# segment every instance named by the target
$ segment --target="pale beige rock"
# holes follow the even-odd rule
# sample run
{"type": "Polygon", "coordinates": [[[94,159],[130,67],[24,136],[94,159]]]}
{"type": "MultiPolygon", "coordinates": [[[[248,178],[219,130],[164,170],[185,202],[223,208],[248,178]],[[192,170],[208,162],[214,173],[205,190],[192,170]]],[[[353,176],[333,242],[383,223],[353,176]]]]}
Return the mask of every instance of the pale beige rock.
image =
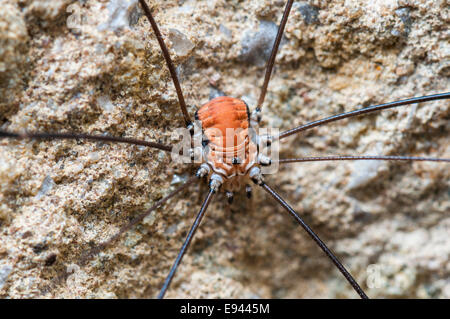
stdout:
{"type": "MultiPolygon", "coordinates": [[[[39,142],[0,140],[0,296],[4,298],[80,298],[155,297],[208,190],[205,184],[195,185],[151,216],[85,267],[78,266],[81,253],[115,233],[126,222],[164,196],[195,171],[190,165],[171,164],[169,154],[134,146],[69,141],[39,142]]],[[[2,26],[0,37],[16,52],[18,46],[28,48],[13,58],[29,62],[24,70],[11,73],[11,78],[18,77],[25,84],[13,92],[13,106],[1,109],[0,126],[7,130],[76,131],[134,137],[169,143],[172,130],[183,125],[175,91],[154,36],[145,17],[133,25],[131,17],[123,17],[131,26],[109,28],[111,1],[88,1],[78,9],[82,20],[75,29],[66,25],[68,1],[23,1],[7,1],[14,9],[0,12],[0,26],[17,19],[19,34],[8,36],[2,26]]],[[[299,1],[292,10],[263,111],[264,125],[285,129],[347,110],[403,98],[448,91],[448,8],[445,1],[299,1]]],[[[338,255],[371,297],[449,297],[450,209],[448,164],[438,163],[321,163],[290,164],[268,180],[321,236],[338,255]]],[[[249,201],[242,192],[229,207],[222,194],[217,195],[166,297],[259,297],[296,298],[309,297],[352,298],[357,296],[318,248],[277,204],[261,190],[249,201]]],[[[171,45],[171,53],[178,68],[190,114],[210,97],[212,82],[224,93],[256,102],[265,68],[242,58],[244,34],[257,32],[261,20],[279,23],[285,1],[150,1],[164,36],[169,37],[172,29],[183,44],[178,50],[171,45]]],[[[346,154],[422,155],[450,157],[448,137],[449,101],[437,101],[339,122],[284,140],[281,157],[346,154]]],[[[11,55],[1,54],[0,62],[11,66],[11,55]]]]}
{"type": "Polygon", "coordinates": [[[1,120],[16,109],[17,105],[15,102],[15,94],[22,89],[23,85],[21,79],[25,72],[28,61],[28,44],[27,46],[28,36],[26,26],[23,16],[16,4],[11,2],[2,2],[2,17],[0,20],[0,114],[1,120]]]}

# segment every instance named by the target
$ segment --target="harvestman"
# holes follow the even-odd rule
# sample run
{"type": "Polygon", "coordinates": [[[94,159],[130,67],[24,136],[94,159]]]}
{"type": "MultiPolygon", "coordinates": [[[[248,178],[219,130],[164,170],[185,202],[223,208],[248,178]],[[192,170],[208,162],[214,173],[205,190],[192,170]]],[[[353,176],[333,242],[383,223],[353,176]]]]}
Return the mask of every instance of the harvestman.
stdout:
{"type": "MultiPolygon", "coordinates": [[[[364,108],[336,115],[305,124],[283,132],[276,136],[251,136],[250,130],[257,127],[261,118],[261,112],[276,56],[293,2],[288,0],[267,65],[264,80],[256,107],[251,113],[244,101],[228,97],[215,98],[201,107],[194,117],[201,122],[204,139],[200,149],[190,148],[190,154],[200,153],[203,161],[195,176],[186,182],[122,228],[112,237],[87,253],[82,260],[82,264],[114,242],[124,233],[140,222],[153,211],[181,192],[200,178],[207,178],[210,187],[206,197],[161,289],[158,298],[163,298],[170,285],[179,265],[193,238],[201,222],[214,195],[222,188],[231,202],[234,192],[238,190],[243,183],[249,197],[252,189],[246,181],[251,181],[269,194],[294,218],[330,259],[361,298],[368,298],[364,291],[335,255],[283,198],[264,181],[261,166],[271,166],[272,160],[259,152],[255,145],[254,138],[268,146],[273,142],[312,128],[340,120],[391,108],[425,102],[450,98],[450,93],[446,93],[412,98],[364,108]],[[239,128],[244,127],[243,144],[233,144],[232,157],[220,162],[212,154],[222,156],[226,151],[223,144],[208,129],[239,128]],[[235,154],[246,154],[245,161],[235,154]],[[236,118],[234,122],[229,120],[229,116],[236,118]]],[[[144,146],[170,152],[174,146],[129,138],[93,135],[80,133],[30,132],[19,133],[0,130],[0,138],[48,140],[53,139],[80,139],[94,141],[113,142],[144,146]]],[[[156,22],[153,17],[150,9],[144,0],[139,0],[145,14],[156,36],[173,81],[187,129],[194,133],[194,123],[189,115],[175,68],[156,22]]],[[[278,159],[279,164],[296,162],[319,161],[355,160],[423,161],[450,162],[448,158],[415,157],[405,156],[337,156],[278,159]]]]}

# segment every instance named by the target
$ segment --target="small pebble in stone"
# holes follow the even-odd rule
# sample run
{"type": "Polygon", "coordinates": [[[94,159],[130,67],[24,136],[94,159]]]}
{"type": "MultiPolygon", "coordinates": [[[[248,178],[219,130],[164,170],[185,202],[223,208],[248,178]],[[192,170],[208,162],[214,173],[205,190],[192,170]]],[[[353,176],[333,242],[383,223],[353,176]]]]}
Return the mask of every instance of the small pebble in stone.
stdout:
{"type": "Polygon", "coordinates": [[[46,176],[43,182],[42,183],[41,187],[39,190],[37,195],[36,196],[37,200],[41,198],[51,190],[55,185],[55,183],[51,176],[46,176]]]}
{"type": "Polygon", "coordinates": [[[9,265],[6,265],[1,268],[0,269],[0,289],[4,286],[10,273],[11,273],[13,268],[9,265]]]}
{"type": "Polygon", "coordinates": [[[318,17],[319,13],[319,12],[318,8],[309,4],[305,2],[299,2],[294,4],[294,5],[301,14],[303,18],[305,23],[308,24],[318,23],[319,21],[318,17]]]}
{"type": "Polygon", "coordinates": [[[130,27],[136,24],[142,14],[137,0],[110,0],[107,6],[109,15],[108,16],[108,21],[102,24],[97,28],[101,31],[106,30],[118,31],[117,30],[127,27],[130,27]]]}
{"type": "Polygon", "coordinates": [[[277,31],[277,26],[274,22],[268,21],[260,21],[259,30],[255,32],[248,30],[245,32],[243,37],[241,41],[242,49],[239,58],[242,61],[249,64],[259,66],[264,66],[270,56],[271,50],[276,37],[277,31]]]}
{"type": "Polygon", "coordinates": [[[176,29],[170,29],[169,32],[169,38],[172,43],[172,47],[175,51],[178,56],[186,56],[195,46],[187,37],[187,36],[178,30],[176,29]]]}

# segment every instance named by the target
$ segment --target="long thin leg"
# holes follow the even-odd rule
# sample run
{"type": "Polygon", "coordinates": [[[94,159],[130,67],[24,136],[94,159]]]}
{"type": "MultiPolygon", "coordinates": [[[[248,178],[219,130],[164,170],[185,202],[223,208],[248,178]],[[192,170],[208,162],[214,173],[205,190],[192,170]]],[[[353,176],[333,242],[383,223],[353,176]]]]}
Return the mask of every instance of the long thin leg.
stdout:
{"type": "Polygon", "coordinates": [[[258,101],[257,108],[261,110],[265,98],[270,78],[274,65],[276,56],[283,34],[285,27],[293,2],[293,0],[289,0],[286,5],[285,9],[277,34],[271,53],[271,55],[267,63],[264,81],[262,86],[260,95],[258,101]]]}
{"type": "Polygon", "coordinates": [[[122,227],[120,229],[117,233],[110,238],[104,242],[93,248],[86,254],[80,259],[80,264],[83,265],[97,254],[102,251],[113,243],[123,234],[132,228],[139,223],[152,212],[168,201],[171,198],[180,193],[189,186],[196,180],[198,180],[198,178],[194,176],[189,179],[182,185],[177,188],[172,192],[165,197],[161,199],[146,211],[132,219],[129,223],[122,227]]]}
{"type": "Polygon", "coordinates": [[[172,146],[169,146],[158,143],[140,140],[129,138],[125,138],[109,136],[97,135],[92,135],[80,133],[51,133],[29,132],[19,133],[0,130],[0,138],[25,139],[45,140],[58,139],[62,140],[67,139],[82,139],[94,141],[111,142],[123,143],[137,145],[145,146],[158,149],[169,152],[172,150],[172,146]]]}
{"type": "Polygon", "coordinates": [[[283,132],[277,138],[282,139],[289,136],[297,133],[303,131],[322,125],[344,119],[385,109],[408,105],[430,101],[437,100],[450,99],[450,92],[444,93],[419,97],[382,104],[368,107],[361,109],[339,114],[326,118],[308,123],[283,132]]]}
{"type": "Polygon", "coordinates": [[[210,189],[196,218],[186,238],[170,271],[165,281],[157,298],[161,300],[164,296],[171,282],[182,259],[197,229],[201,222],[201,221],[205,214],[208,206],[214,193],[214,190],[210,189]]]}
{"type": "Polygon", "coordinates": [[[144,0],[139,0],[142,7],[146,16],[147,17],[156,36],[166,62],[170,72],[176,91],[181,109],[187,126],[191,125],[191,119],[187,111],[187,107],[184,99],[182,91],[176,71],[168,50],[165,44],[161,33],[156,22],[153,17],[150,9],[144,0]]]}
{"type": "Polygon", "coordinates": [[[351,161],[356,160],[375,160],[398,161],[422,161],[445,162],[450,162],[450,158],[441,158],[421,157],[399,156],[374,156],[370,155],[364,156],[349,156],[343,155],[345,156],[337,156],[315,157],[307,157],[297,158],[279,159],[277,162],[281,164],[286,163],[306,162],[323,161],[336,161],[349,160],[351,161]]]}
{"type": "Polygon", "coordinates": [[[356,281],[346,269],[334,254],[325,244],[304,221],[276,192],[265,183],[263,182],[260,186],[274,198],[278,202],[292,215],[308,234],[318,245],[332,261],[347,280],[353,288],[359,295],[362,299],[368,299],[368,297],[356,281]]]}

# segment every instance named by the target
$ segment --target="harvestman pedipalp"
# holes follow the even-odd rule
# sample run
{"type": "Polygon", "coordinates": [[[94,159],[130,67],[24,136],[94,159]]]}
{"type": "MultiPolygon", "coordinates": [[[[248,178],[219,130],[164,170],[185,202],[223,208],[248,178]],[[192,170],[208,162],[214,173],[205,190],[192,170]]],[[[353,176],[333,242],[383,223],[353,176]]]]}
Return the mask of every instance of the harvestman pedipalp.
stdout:
{"type": "MultiPolygon", "coordinates": [[[[435,100],[446,99],[450,97],[449,92],[435,95],[419,97],[370,107],[337,115],[300,126],[284,132],[278,136],[274,136],[269,138],[281,140],[291,135],[322,125],[335,121],[381,110],[390,108],[435,100]]],[[[33,139],[83,139],[97,141],[125,143],[150,147],[170,152],[173,147],[157,143],[149,142],[133,139],[104,136],[94,136],[85,134],[65,133],[35,133],[31,132],[23,133],[0,131],[0,137],[22,139],[26,138],[33,139]]],[[[300,224],[334,263],[361,297],[367,297],[363,291],[349,273],[335,256],[295,211],[269,186],[263,181],[262,176],[258,171],[247,172],[254,183],[260,186],[279,202],[300,224]]],[[[143,9],[155,33],[167,64],[175,86],[183,116],[188,128],[192,128],[192,120],[188,113],[176,72],[168,51],[160,32],[148,6],[144,1],[140,0],[143,9]]],[[[278,49],[293,2],[288,0],[285,10],[267,67],[261,94],[256,107],[248,121],[258,122],[278,49]]],[[[163,297],[168,288],[185,253],[200,223],[213,196],[221,185],[212,185],[192,227],[168,276],[158,297],[163,297]]],[[[450,162],[450,159],[422,157],[394,156],[372,156],[344,156],[316,157],[292,159],[281,159],[279,163],[311,161],[342,160],[382,160],[415,161],[433,161],[450,162]]],[[[122,234],[138,223],[155,209],[163,204],[169,199],[193,183],[197,178],[193,177],[173,192],[158,202],[152,207],[120,230],[116,235],[85,256],[85,260],[112,243],[122,234]]],[[[202,170],[198,170],[198,177],[208,176],[211,181],[211,173],[206,166],[202,166],[202,170]]],[[[268,163],[257,162],[254,167],[268,163]]],[[[222,176],[224,180],[228,176],[222,176]]]]}

